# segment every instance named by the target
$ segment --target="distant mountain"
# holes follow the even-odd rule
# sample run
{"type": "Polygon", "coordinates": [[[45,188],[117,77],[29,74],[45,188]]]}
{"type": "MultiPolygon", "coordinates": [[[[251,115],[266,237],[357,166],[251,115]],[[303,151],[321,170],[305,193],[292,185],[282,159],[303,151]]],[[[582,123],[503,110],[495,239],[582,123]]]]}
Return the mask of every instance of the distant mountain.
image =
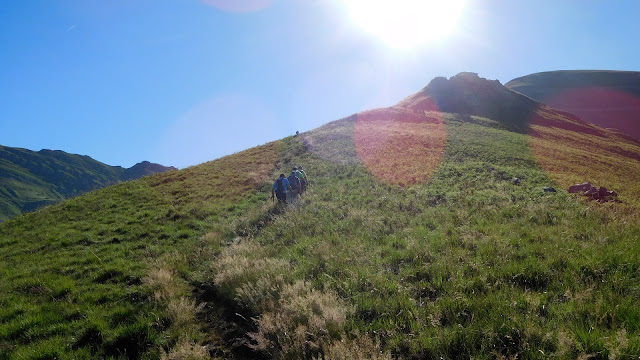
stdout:
{"type": "Polygon", "coordinates": [[[505,84],[506,87],[556,108],[576,114],[582,119],[603,127],[615,129],[640,140],[640,72],[627,71],[585,70],[573,70],[571,71],[556,71],[536,73],[514,79],[505,84]]]}
{"type": "Polygon", "coordinates": [[[165,167],[165,166],[147,161],[143,161],[136,164],[130,168],[124,169],[124,170],[120,178],[124,181],[128,180],[132,180],[140,178],[144,176],[165,172],[171,170],[176,170],[176,167],[165,167]]]}
{"type": "Polygon", "coordinates": [[[95,160],[88,156],[72,154],[57,150],[41,150],[37,152],[26,149],[0,146],[0,221],[16,216],[22,213],[34,210],[42,206],[52,204],[77,195],[120,182],[139,178],[143,176],[175,169],[145,161],[137,164],[130,168],[125,168],[118,166],[110,166],[95,160]]]}

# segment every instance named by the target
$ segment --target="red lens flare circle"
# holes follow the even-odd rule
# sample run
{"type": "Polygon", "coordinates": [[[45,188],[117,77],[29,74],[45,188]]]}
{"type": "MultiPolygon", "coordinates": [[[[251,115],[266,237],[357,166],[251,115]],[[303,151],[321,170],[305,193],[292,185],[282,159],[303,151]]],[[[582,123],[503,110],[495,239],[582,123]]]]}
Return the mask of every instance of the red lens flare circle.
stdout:
{"type": "Polygon", "coordinates": [[[640,141],[621,133],[586,122],[573,114],[542,106],[531,115],[529,127],[531,150],[537,162],[555,182],[566,190],[572,185],[589,182],[598,187],[602,186],[617,192],[623,202],[629,202],[640,205],[640,187],[637,179],[640,178],[640,141]]]}
{"type": "Polygon", "coordinates": [[[621,91],[604,87],[589,87],[568,90],[557,94],[544,102],[552,107],[575,114],[583,120],[607,128],[615,129],[627,135],[640,139],[640,97],[621,91]]]}
{"type": "Polygon", "coordinates": [[[441,163],[444,151],[446,136],[446,131],[440,112],[408,109],[401,107],[392,107],[362,112],[358,114],[354,131],[354,139],[357,155],[363,165],[377,178],[389,184],[400,186],[407,186],[424,183],[435,171],[441,163]]]}

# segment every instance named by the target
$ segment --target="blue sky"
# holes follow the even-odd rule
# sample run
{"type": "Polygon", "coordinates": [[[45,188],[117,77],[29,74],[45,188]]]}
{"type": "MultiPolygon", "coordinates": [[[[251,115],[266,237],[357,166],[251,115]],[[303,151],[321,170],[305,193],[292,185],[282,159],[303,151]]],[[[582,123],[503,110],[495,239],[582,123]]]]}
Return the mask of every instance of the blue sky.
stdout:
{"type": "MultiPolygon", "coordinates": [[[[0,1],[0,144],[34,150],[57,149],[90,156],[104,163],[128,167],[143,160],[184,168],[290,135],[367,109],[391,105],[424,87],[433,78],[470,70],[486,78],[506,81],[534,72],[564,69],[640,70],[639,23],[640,0],[608,1],[550,1],[464,0],[453,31],[445,37],[430,40],[409,48],[396,48],[361,26],[343,0],[69,0],[0,1]]],[[[435,11],[423,15],[425,23],[444,17],[435,11]]]]}

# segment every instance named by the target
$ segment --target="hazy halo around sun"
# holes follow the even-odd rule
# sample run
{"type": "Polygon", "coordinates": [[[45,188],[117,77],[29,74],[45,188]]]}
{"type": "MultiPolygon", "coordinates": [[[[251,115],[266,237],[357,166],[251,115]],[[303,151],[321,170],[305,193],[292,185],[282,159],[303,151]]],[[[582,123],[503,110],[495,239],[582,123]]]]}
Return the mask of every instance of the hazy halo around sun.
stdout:
{"type": "Polygon", "coordinates": [[[378,38],[388,46],[395,49],[405,49],[409,50],[420,46],[445,40],[457,30],[464,7],[464,0],[343,0],[352,20],[365,31],[378,38]]]}

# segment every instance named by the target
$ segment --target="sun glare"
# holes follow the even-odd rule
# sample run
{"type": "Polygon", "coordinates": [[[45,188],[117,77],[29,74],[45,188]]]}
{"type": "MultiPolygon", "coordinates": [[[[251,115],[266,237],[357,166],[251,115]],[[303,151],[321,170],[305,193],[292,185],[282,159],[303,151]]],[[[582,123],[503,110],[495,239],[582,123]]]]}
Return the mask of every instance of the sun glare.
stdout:
{"type": "Polygon", "coordinates": [[[444,40],[456,31],[464,6],[464,0],[344,0],[352,20],[366,31],[378,38],[388,46],[397,49],[412,49],[427,44],[444,40]]]}

